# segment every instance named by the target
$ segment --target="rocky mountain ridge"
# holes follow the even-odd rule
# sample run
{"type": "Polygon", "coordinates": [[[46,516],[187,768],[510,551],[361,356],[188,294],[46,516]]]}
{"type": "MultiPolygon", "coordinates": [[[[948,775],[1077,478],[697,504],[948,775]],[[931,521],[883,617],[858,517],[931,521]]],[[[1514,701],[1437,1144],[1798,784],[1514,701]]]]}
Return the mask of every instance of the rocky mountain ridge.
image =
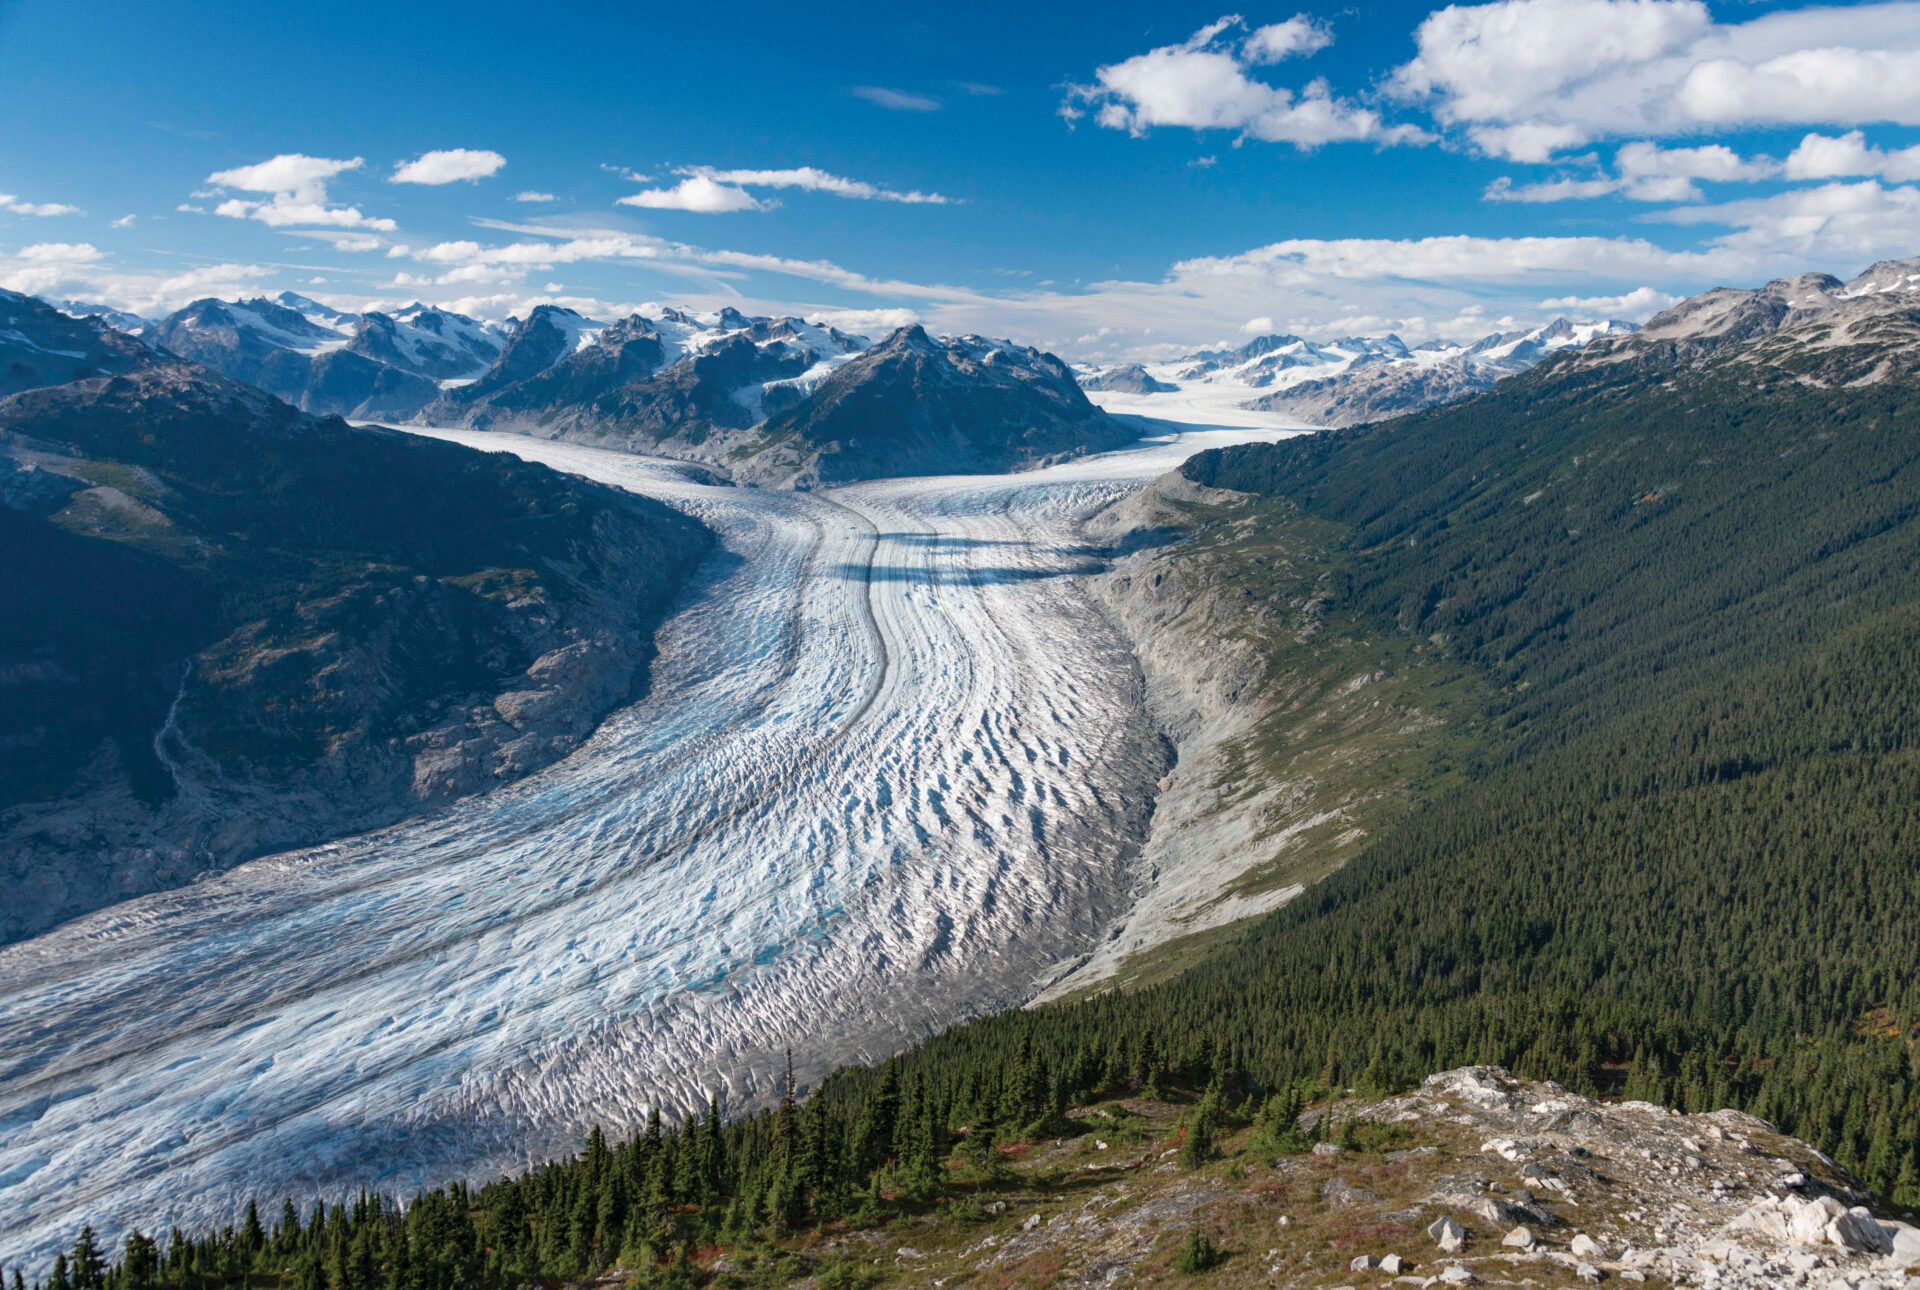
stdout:
{"type": "Polygon", "coordinates": [[[1825,273],[1807,273],[1779,279],[1753,289],[1715,288],[1656,315],[1634,336],[1606,338],[1568,359],[1576,371],[1621,363],[1737,364],[1780,369],[1800,381],[1819,386],[1867,385],[1920,369],[1920,257],[1876,263],[1846,283],[1825,273]]]}
{"type": "Polygon", "coordinates": [[[267,393],[11,293],[0,297],[9,374],[53,382],[0,398],[0,597],[8,604],[0,644],[0,940],[29,934],[73,915],[259,855],[377,826],[510,780],[566,755],[644,681],[653,626],[711,540],[702,526],[657,503],[499,455],[302,413],[267,393]]]}
{"type": "Polygon", "coordinates": [[[439,395],[444,384],[474,379],[492,364],[502,344],[498,331],[470,318],[417,304],[393,313],[346,314],[290,291],[276,297],[234,301],[204,298],[142,328],[139,335],[152,344],[273,394],[306,412],[366,419],[408,418],[439,395]]]}
{"type": "Polygon", "coordinates": [[[935,338],[917,324],[903,329],[833,370],[800,405],[771,417],[757,430],[760,441],[731,452],[742,468],[801,486],[894,475],[993,473],[1044,465],[1086,452],[1114,448],[1137,437],[1090,402],[1063,361],[1033,348],[974,335],[935,338]]]}
{"type": "MultiPolygon", "coordinates": [[[[1233,350],[1205,350],[1164,363],[1095,369],[1081,377],[1084,388],[1143,396],[1189,389],[1245,395],[1238,405],[1249,410],[1287,414],[1305,425],[1339,427],[1376,420],[1470,396],[1565,349],[1578,347],[1595,338],[1632,332],[1632,324],[1616,321],[1579,323],[1561,317],[1541,327],[1489,335],[1467,344],[1433,340],[1411,348],[1397,336],[1356,336],[1318,342],[1283,334],[1260,336],[1233,350]]],[[[1152,415],[1152,399],[1129,401],[1125,410],[1152,415]]]]}

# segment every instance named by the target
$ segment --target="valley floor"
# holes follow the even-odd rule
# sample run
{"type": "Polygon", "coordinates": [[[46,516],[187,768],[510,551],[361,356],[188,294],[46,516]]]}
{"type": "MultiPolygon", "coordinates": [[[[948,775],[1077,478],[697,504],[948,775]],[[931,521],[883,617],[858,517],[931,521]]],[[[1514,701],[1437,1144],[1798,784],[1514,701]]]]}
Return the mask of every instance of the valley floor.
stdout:
{"type": "Polygon", "coordinates": [[[788,1045],[804,1082],[977,1013],[1024,1001],[1096,947],[1146,884],[1139,853],[1170,750],[1145,711],[1139,666],[1072,577],[1103,566],[1078,532],[1084,518],[1202,448],[1273,432],[1191,431],[1029,475],[882,481],[815,495],[697,486],[669,464],[536,439],[438,432],[670,500],[712,525],[724,542],[684,610],[662,629],[652,691],[561,765],[435,816],[341,843],[257,861],[187,889],[128,902],[0,952],[0,1253],[7,1263],[69,1242],[75,1214],[104,1228],[228,1222],[235,1197],[292,1184],[325,1195],[365,1183],[398,1194],[461,1175],[482,1177],[572,1150],[592,1123],[624,1135],[655,1106],[683,1112],[718,1094],[732,1112],[769,1100],[788,1045]]]}

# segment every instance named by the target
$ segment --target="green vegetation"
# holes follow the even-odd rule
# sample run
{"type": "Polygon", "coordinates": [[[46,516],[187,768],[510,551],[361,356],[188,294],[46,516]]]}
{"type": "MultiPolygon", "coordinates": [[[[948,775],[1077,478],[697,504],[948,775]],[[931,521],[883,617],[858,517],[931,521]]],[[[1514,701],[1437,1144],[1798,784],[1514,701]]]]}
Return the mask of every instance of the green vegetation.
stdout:
{"type": "Polygon", "coordinates": [[[1174,1269],[1184,1275],[1193,1275],[1210,1270],[1222,1262],[1225,1256],[1205,1232],[1195,1228],[1174,1255],[1174,1269]]]}

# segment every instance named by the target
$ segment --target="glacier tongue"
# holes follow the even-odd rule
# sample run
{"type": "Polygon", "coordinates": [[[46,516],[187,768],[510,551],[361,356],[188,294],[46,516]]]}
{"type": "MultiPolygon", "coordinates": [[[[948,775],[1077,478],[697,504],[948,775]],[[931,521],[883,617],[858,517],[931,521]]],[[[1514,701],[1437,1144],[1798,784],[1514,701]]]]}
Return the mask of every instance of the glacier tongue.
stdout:
{"type": "Polygon", "coordinates": [[[714,525],[724,542],[696,598],[662,630],[651,691],[570,758],[527,780],[384,832],[255,862],[186,889],[127,902],[0,952],[0,1262],[47,1257],[88,1220],[116,1244],[126,1229],[231,1222],[245,1197],[334,1195],[363,1183],[396,1193],[520,1167],[572,1150],[592,1123],[623,1134],[655,1107],[684,1113],[717,1092],[733,1112],[768,1100],[787,1044],[805,1081],[847,1061],[880,1055],[953,1020],[1028,998],[1126,910],[1164,746],[1142,711],[1138,668],[1069,577],[1096,564],[1076,536],[1080,518],[1206,445],[1267,434],[1188,433],[1029,475],[871,482],[819,495],[694,486],[667,465],[575,445],[436,431],[665,498],[714,525]]]}

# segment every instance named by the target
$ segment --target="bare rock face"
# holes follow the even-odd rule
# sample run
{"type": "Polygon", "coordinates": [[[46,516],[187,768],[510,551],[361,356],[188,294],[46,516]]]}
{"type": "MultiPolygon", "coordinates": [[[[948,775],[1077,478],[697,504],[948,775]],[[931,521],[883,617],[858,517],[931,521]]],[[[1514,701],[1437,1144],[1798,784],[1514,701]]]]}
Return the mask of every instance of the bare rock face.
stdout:
{"type": "Polygon", "coordinates": [[[1569,1093],[1553,1083],[1521,1081],[1499,1067],[1470,1067],[1436,1074],[1408,1095],[1344,1108],[1345,1116],[1441,1135],[1442,1175],[1428,1202],[1444,1211],[1427,1230],[1436,1247],[1486,1283],[1523,1281],[1524,1264],[1555,1265],[1579,1279],[1734,1287],[1906,1285],[1906,1270],[1920,1267],[1920,1229],[1872,1211],[1865,1193],[1827,1157],[1754,1117],[1730,1109],[1690,1116],[1643,1102],[1603,1103],[1569,1093]]]}

